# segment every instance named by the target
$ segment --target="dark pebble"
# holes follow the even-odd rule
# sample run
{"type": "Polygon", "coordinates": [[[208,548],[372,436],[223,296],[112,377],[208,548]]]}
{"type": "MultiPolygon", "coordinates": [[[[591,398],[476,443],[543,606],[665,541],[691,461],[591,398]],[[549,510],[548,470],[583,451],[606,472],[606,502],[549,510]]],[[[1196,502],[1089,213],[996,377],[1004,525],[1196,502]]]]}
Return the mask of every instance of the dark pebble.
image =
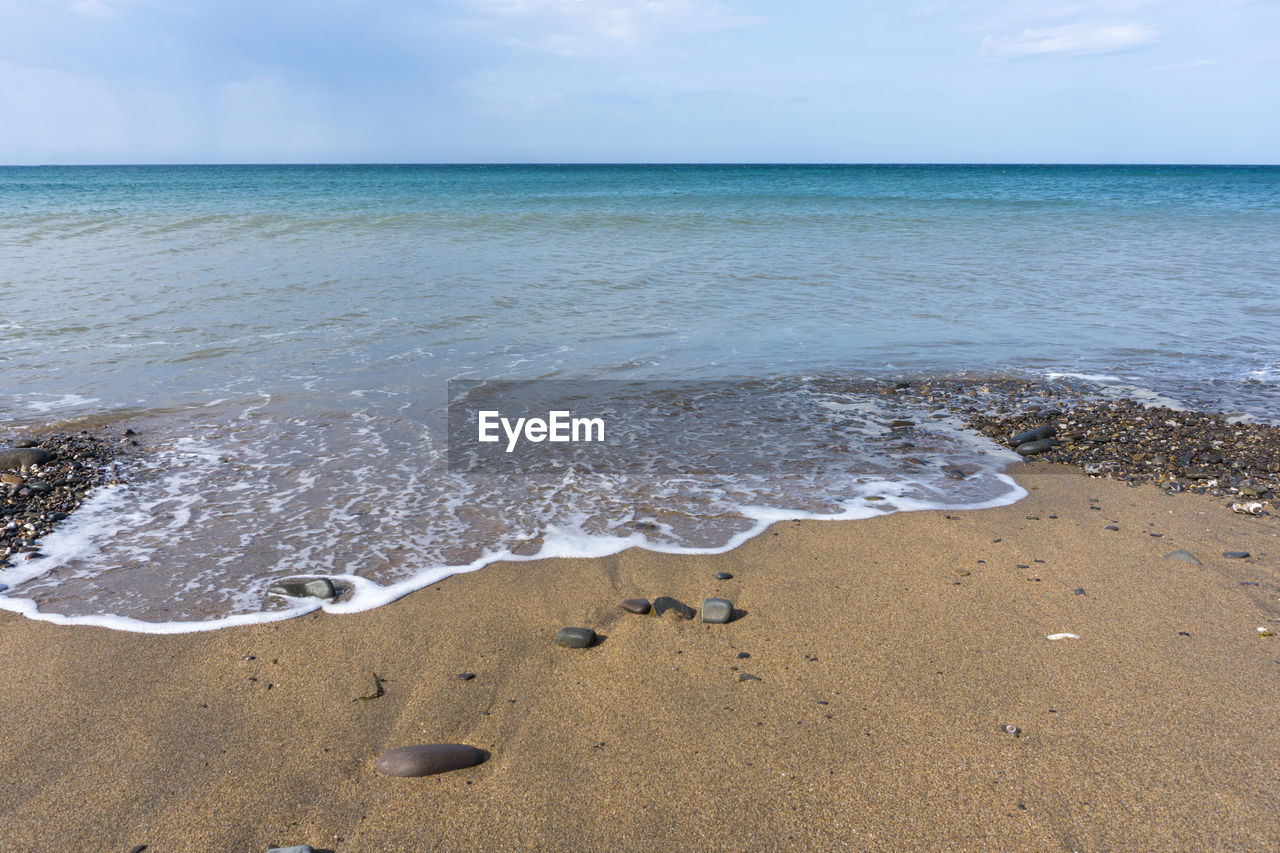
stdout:
{"type": "Polygon", "coordinates": [[[1112,531],[1117,531],[1121,528],[1115,525],[1107,525],[1104,529],[1112,531]]]}
{"type": "Polygon", "coordinates": [[[13,446],[20,449],[37,447],[37,442],[33,439],[26,438],[28,439],[22,439],[15,441],[13,446]]]}
{"type": "Polygon", "coordinates": [[[1018,445],[1015,449],[1018,454],[1024,456],[1030,456],[1039,454],[1051,450],[1053,446],[1051,440],[1045,440],[1033,441],[1018,445]]]}
{"type": "Polygon", "coordinates": [[[754,675],[743,673],[739,674],[737,679],[740,683],[750,681],[762,681],[762,679],[754,675]]]}
{"type": "Polygon", "coordinates": [[[661,596],[653,601],[652,611],[655,616],[662,617],[669,613],[673,613],[682,619],[693,619],[696,614],[692,608],[676,599],[666,596],[661,596]]]}
{"type": "Polygon", "coordinates": [[[377,760],[375,769],[386,775],[401,777],[417,777],[442,773],[474,766],[483,762],[487,756],[483,751],[471,746],[459,744],[427,744],[402,747],[385,752],[377,760]]]}
{"type": "Polygon", "coordinates": [[[1250,557],[1250,552],[1244,551],[1229,551],[1223,552],[1222,557],[1241,559],[1250,557]]]}
{"type": "Polygon", "coordinates": [[[1075,595],[1086,595],[1086,592],[1084,588],[1077,588],[1073,591],[1075,595]]]}
{"type": "Polygon", "coordinates": [[[560,646],[568,648],[587,648],[595,642],[596,636],[592,629],[580,627],[564,627],[559,630],[555,637],[555,643],[560,646]]]}
{"type": "Polygon", "coordinates": [[[751,657],[750,653],[744,652],[740,652],[737,656],[738,659],[747,659],[751,657]]]}
{"type": "Polygon", "coordinates": [[[1021,445],[1045,440],[1053,436],[1056,430],[1053,424],[1046,424],[1035,428],[1012,436],[1009,441],[1011,447],[1017,448],[1021,445]]]}
{"type": "Polygon", "coordinates": [[[650,602],[644,598],[629,598],[622,601],[620,605],[624,610],[635,614],[644,615],[650,612],[651,608],[650,602]]]}
{"type": "Polygon", "coordinates": [[[477,677],[474,673],[468,672],[459,673],[456,677],[462,681],[467,681],[472,680],[477,677]]]}
{"type": "Polygon", "coordinates": [[[717,572],[714,574],[714,578],[720,580],[726,580],[734,578],[730,572],[721,572],[717,572]]]}

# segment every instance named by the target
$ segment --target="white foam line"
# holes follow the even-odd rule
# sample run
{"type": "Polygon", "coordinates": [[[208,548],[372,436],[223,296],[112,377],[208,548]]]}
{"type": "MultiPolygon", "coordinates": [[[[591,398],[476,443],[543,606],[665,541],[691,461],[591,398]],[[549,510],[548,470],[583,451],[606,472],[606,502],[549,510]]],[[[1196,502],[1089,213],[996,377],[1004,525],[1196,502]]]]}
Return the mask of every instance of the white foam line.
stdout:
{"type": "MultiPolygon", "coordinates": [[[[353,573],[314,575],[296,572],[289,577],[323,577],[352,586],[352,595],[345,600],[287,599],[291,605],[288,610],[245,613],[210,620],[154,622],[107,614],[73,616],[40,612],[34,601],[0,594],[0,608],[37,620],[62,625],[85,625],[138,633],[161,634],[193,633],[233,627],[274,622],[322,610],[334,614],[353,613],[375,609],[454,575],[469,573],[499,561],[523,562],[552,558],[594,558],[612,555],[636,546],[657,553],[708,555],[728,553],[768,529],[775,522],[793,520],[857,520],[887,514],[892,511],[941,510],[975,510],[1010,505],[1029,494],[1008,475],[994,475],[1010,488],[1004,495],[974,504],[946,504],[895,496],[892,508],[880,509],[854,503],[838,514],[823,514],[758,506],[742,507],[744,514],[756,522],[749,529],[739,532],[719,547],[693,547],[651,543],[639,532],[626,537],[592,536],[554,525],[545,532],[543,548],[535,555],[517,555],[508,550],[490,552],[466,565],[429,568],[397,583],[382,585],[353,573]]],[[[124,487],[106,487],[94,495],[68,524],[47,538],[42,545],[49,553],[23,567],[0,571],[0,583],[14,584],[42,575],[73,556],[84,556],[91,546],[91,534],[102,533],[114,524],[109,510],[119,501],[124,487]]],[[[890,495],[912,484],[883,481],[864,485],[890,495]]]]}

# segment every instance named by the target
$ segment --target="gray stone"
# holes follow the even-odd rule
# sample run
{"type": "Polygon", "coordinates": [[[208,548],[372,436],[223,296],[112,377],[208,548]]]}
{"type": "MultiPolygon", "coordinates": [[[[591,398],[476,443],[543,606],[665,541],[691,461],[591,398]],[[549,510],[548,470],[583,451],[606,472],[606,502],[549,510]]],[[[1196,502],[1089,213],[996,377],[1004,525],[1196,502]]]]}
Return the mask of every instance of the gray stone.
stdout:
{"type": "Polygon", "coordinates": [[[1045,439],[1043,440],[1033,441],[1020,444],[1015,449],[1018,454],[1024,456],[1030,456],[1045,452],[1053,448],[1051,440],[1045,439]]]}
{"type": "Polygon", "coordinates": [[[37,442],[33,439],[26,438],[28,439],[22,439],[15,441],[13,446],[16,448],[32,448],[37,446],[37,442]]]}
{"type": "Polygon", "coordinates": [[[575,627],[563,627],[556,634],[555,641],[557,645],[568,648],[586,648],[592,645],[596,639],[595,633],[591,628],[575,627]]]}
{"type": "Polygon", "coordinates": [[[651,604],[646,598],[629,598],[622,601],[620,605],[623,609],[635,614],[644,615],[649,613],[651,609],[651,604]]]}
{"type": "Polygon", "coordinates": [[[702,608],[702,621],[710,623],[723,624],[729,622],[732,612],[732,603],[726,599],[720,598],[708,598],[703,601],[702,608]]]}
{"type": "Polygon", "coordinates": [[[1228,558],[1241,559],[1250,557],[1250,552],[1244,551],[1227,551],[1223,552],[1222,556],[1228,558]]]}
{"type": "Polygon", "coordinates": [[[733,575],[731,573],[722,571],[714,573],[714,578],[718,580],[725,580],[732,579],[733,575]]]}
{"type": "Polygon", "coordinates": [[[42,465],[51,460],[52,456],[48,451],[40,448],[0,449],[0,470],[5,470],[25,468],[35,465],[42,465]]]}
{"type": "Polygon", "coordinates": [[[693,619],[695,614],[692,608],[676,599],[666,596],[660,596],[653,602],[652,611],[655,616],[662,617],[668,613],[672,613],[682,619],[693,619]]]}
{"type": "Polygon", "coordinates": [[[327,578],[316,578],[302,581],[285,581],[269,586],[268,593],[291,597],[310,597],[322,599],[330,599],[336,596],[336,591],[332,581],[327,578]]]}
{"type": "Polygon", "coordinates": [[[1018,448],[1022,445],[1047,439],[1055,434],[1057,428],[1052,424],[1046,424],[1039,427],[1014,435],[1010,439],[1010,446],[1018,448]]]}
{"type": "Polygon", "coordinates": [[[743,673],[738,675],[738,682],[759,681],[763,680],[757,676],[751,674],[743,673]]]}
{"type": "Polygon", "coordinates": [[[401,777],[417,777],[442,773],[474,766],[483,762],[488,757],[483,751],[471,746],[459,744],[428,744],[402,747],[385,752],[377,760],[375,769],[386,775],[401,777]]]}
{"type": "Polygon", "coordinates": [[[267,853],[314,853],[313,848],[309,845],[297,845],[278,849],[275,847],[267,849],[267,853]]]}
{"type": "Polygon", "coordinates": [[[1197,566],[1203,564],[1187,550],[1181,549],[1164,555],[1164,559],[1173,559],[1182,561],[1197,566]]]}

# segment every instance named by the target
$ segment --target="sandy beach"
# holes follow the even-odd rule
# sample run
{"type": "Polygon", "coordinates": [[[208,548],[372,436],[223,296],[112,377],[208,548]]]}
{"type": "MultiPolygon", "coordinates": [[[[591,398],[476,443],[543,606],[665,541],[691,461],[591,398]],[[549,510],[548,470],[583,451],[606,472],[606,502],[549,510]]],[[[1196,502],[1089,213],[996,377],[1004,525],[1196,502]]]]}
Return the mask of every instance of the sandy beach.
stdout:
{"type": "Polygon", "coordinates": [[[156,636],[44,624],[0,613],[0,781],[4,850],[259,850],[298,843],[335,851],[509,849],[610,850],[934,849],[1052,850],[1265,849],[1279,845],[1280,661],[1280,624],[1280,523],[1232,513],[1224,499],[1091,478],[1065,466],[1036,461],[1010,470],[1030,496],[1009,507],[979,511],[899,513],[865,522],[784,522],[726,556],[671,556],[633,550],[609,558],[500,564],[452,578],[375,611],[186,635],[156,636]],[[466,743],[491,754],[481,766],[423,778],[389,778],[373,770],[383,751],[414,743],[466,743]],[[626,597],[671,595],[696,608],[709,595],[731,599],[741,614],[727,625],[632,615],[617,606],[626,597]],[[589,650],[559,648],[552,641],[561,626],[591,626],[603,639],[589,650]],[[1184,548],[1203,565],[1164,556],[1184,548]]]}

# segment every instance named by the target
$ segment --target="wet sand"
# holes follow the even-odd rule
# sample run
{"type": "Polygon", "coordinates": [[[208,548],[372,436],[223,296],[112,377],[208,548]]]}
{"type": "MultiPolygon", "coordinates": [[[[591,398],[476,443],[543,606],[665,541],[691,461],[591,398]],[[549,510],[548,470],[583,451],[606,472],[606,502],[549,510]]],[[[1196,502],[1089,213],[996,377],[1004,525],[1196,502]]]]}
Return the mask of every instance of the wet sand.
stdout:
{"type": "Polygon", "coordinates": [[[1073,469],[1037,461],[1011,471],[1031,495],[1013,506],[985,511],[902,513],[865,522],[785,522],[728,555],[701,557],[630,551],[610,558],[502,564],[450,579],[376,611],[174,637],[42,624],[0,612],[0,848],[41,850],[254,850],[301,843],[328,850],[521,849],[595,850],[950,849],[1265,849],[1280,846],[1280,636],[1262,637],[1257,627],[1280,628],[1280,520],[1233,514],[1226,499],[1088,478],[1073,469]],[[481,766],[417,780],[379,776],[372,763],[387,748],[430,742],[470,743],[492,754],[481,766]],[[632,615],[617,608],[623,597],[671,595],[695,607],[707,596],[729,597],[743,613],[727,626],[632,615]],[[564,625],[593,627],[604,639],[590,650],[559,649],[552,637],[564,625]],[[1203,566],[1163,557],[1180,548],[1192,552],[1203,566]]]}

